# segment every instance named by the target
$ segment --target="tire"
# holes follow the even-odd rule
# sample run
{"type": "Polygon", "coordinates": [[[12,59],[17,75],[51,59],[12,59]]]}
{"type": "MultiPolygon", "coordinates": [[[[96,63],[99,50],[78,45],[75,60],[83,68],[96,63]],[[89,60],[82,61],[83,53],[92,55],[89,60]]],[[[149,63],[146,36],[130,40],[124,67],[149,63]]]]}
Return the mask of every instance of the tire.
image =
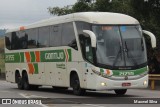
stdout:
{"type": "Polygon", "coordinates": [[[52,86],[53,90],[59,91],[60,90],[67,90],[69,88],[67,87],[60,87],[52,86]]]}
{"type": "Polygon", "coordinates": [[[71,80],[72,80],[72,84],[73,92],[74,94],[80,96],[80,95],[84,95],[85,93],[85,89],[82,89],[80,86],[80,82],[77,74],[74,74],[71,80]]]}
{"type": "Polygon", "coordinates": [[[23,86],[25,90],[29,90],[31,87],[31,85],[29,83],[27,74],[26,73],[22,76],[23,86]]]}
{"type": "Polygon", "coordinates": [[[127,91],[127,89],[116,89],[118,90],[114,90],[117,95],[124,95],[127,91]]]}
{"type": "Polygon", "coordinates": [[[22,91],[23,87],[23,83],[22,78],[19,73],[20,72],[16,72],[15,77],[15,81],[17,84],[18,89],[21,89],[22,91]]]}
{"type": "Polygon", "coordinates": [[[23,87],[23,82],[21,77],[17,77],[18,79],[17,83],[18,89],[21,89],[22,91],[23,87]]]}

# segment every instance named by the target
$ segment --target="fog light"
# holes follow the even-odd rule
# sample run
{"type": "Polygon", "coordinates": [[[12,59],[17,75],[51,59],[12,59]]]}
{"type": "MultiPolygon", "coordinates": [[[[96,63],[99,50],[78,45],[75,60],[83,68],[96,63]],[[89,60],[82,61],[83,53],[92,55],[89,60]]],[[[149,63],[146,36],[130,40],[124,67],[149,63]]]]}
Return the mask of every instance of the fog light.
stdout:
{"type": "Polygon", "coordinates": [[[106,86],[107,84],[102,82],[101,84],[102,86],[106,86]]]}
{"type": "Polygon", "coordinates": [[[146,85],[147,83],[147,81],[145,81],[144,80],[143,85],[146,85]]]}

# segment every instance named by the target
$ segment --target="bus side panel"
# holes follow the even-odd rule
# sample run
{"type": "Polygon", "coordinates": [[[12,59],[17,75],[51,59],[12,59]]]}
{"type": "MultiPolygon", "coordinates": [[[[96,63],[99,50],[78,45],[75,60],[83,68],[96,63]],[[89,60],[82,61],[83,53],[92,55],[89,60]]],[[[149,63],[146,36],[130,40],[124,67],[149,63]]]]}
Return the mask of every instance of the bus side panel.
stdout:
{"type": "Polygon", "coordinates": [[[70,73],[73,71],[77,72],[80,82],[80,84],[81,88],[85,88],[86,86],[86,82],[84,77],[85,75],[85,71],[86,73],[85,69],[85,65],[84,61],[82,57],[82,55],[79,49],[78,51],[74,49],[71,49],[72,53],[71,55],[72,59],[70,62],[67,62],[67,74],[68,72],[67,76],[67,80],[69,83],[68,84],[70,85],[70,73]]]}
{"type": "Polygon", "coordinates": [[[55,76],[56,84],[56,86],[61,86],[68,87],[67,82],[69,82],[65,79],[69,77],[65,76],[67,75],[66,66],[66,62],[56,62],[54,63],[55,65],[55,69],[52,71],[55,72],[56,76],[55,74],[56,78],[55,76]]]}
{"type": "Polygon", "coordinates": [[[56,78],[55,65],[54,63],[46,62],[45,65],[45,73],[46,81],[46,85],[50,85],[54,86],[56,81],[55,78],[56,78]]]}
{"type": "MultiPolygon", "coordinates": [[[[84,77],[85,75],[84,62],[80,62],[76,61],[77,62],[68,62],[67,67],[68,73],[69,71],[68,78],[69,76],[70,77],[70,76],[70,72],[73,71],[77,72],[79,79],[81,88],[86,88],[86,82],[84,77]]],[[[71,78],[69,78],[69,80],[70,82],[70,79],[71,78]]]]}
{"type": "Polygon", "coordinates": [[[27,71],[29,84],[41,85],[39,84],[41,84],[40,80],[39,76],[40,78],[40,74],[29,73],[29,70],[27,62],[25,65],[24,63],[24,67],[26,67],[27,71]]]}
{"type": "Polygon", "coordinates": [[[7,63],[5,64],[6,70],[6,80],[9,82],[15,82],[15,72],[13,68],[13,64],[11,63],[7,63]]]}

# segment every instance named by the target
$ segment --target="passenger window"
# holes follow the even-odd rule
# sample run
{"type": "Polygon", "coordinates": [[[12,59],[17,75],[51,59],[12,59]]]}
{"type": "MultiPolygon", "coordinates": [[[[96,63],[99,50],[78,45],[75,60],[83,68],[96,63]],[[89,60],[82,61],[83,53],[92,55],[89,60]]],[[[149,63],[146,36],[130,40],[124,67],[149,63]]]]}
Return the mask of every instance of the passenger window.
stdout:
{"type": "Polygon", "coordinates": [[[61,46],[61,30],[62,32],[61,24],[57,25],[51,26],[50,31],[50,46],[61,46]]]}
{"type": "Polygon", "coordinates": [[[73,23],[65,23],[61,26],[63,26],[62,29],[62,45],[65,46],[69,46],[77,50],[78,49],[77,46],[75,35],[74,30],[73,23]]]}
{"type": "Polygon", "coordinates": [[[41,48],[42,47],[48,47],[49,45],[49,41],[50,31],[50,27],[42,27],[40,28],[39,29],[39,33],[37,46],[41,48]]]}
{"type": "Polygon", "coordinates": [[[11,33],[9,33],[5,36],[5,40],[6,48],[10,50],[11,48],[11,33]]]}
{"type": "Polygon", "coordinates": [[[19,37],[19,42],[20,46],[19,44],[19,49],[27,49],[28,47],[28,42],[27,44],[28,38],[28,37],[25,31],[20,31],[17,33],[19,37]]]}
{"type": "Polygon", "coordinates": [[[20,42],[19,37],[17,32],[12,32],[11,35],[11,49],[15,50],[13,49],[17,50],[15,49],[20,49],[20,42]]]}
{"type": "Polygon", "coordinates": [[[25,36],[26,34],[26,38],[28,38],[28,48],[36,48],[37,46],[37,39],[38,33],[38,29],[29,29],[31,30],[27,30],[25,36]]]}

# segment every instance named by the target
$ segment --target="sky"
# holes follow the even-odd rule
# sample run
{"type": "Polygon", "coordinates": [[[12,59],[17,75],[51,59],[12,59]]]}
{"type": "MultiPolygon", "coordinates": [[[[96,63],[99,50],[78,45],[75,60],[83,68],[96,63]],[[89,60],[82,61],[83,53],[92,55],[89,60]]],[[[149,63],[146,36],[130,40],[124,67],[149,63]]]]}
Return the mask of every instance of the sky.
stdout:
{"type": "Polygon", "coordinates": [[[38,21],[52,17],[55,17],[52,15],[50,15],[47,8],[50,7],[57,7],[55,6],[61,7],[69,5],[73,5],[77,0],[0,0],[0,29],[10,29],[15,28],[20,26],[24,26],[35,22],[38,21]]]}

